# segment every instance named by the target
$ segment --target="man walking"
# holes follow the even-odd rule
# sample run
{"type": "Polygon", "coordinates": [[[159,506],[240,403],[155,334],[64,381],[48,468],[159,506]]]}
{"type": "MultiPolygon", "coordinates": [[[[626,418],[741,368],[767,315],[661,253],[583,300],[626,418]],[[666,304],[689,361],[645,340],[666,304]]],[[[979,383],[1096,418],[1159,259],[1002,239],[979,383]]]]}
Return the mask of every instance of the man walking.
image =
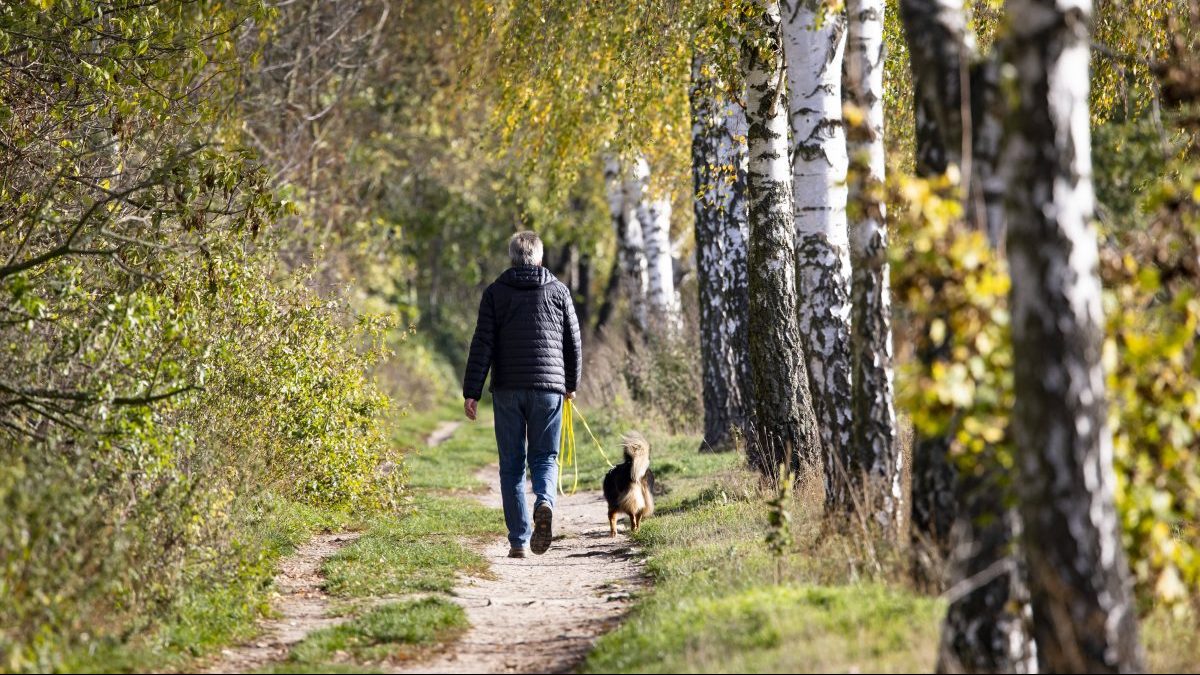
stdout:
{"type": "Polygon", "coordinates": [[[582,366],[580,331],[570,290],[542,266],[543,244],[535,232],[525,231],[511,236],[508,248],[512,266],[484,291],[463,382],[464,410],[467,417],[475,421],[484,383],[490,368],[503,507],[512,558],[525,558],[527,549],[541,555],[551,546],[553,512],[557,489],[557,465],[564,397],[573,399],[582,366]],[[526,463],[531,477],[535,500],[532,529],[525,494],[526,463]]]}

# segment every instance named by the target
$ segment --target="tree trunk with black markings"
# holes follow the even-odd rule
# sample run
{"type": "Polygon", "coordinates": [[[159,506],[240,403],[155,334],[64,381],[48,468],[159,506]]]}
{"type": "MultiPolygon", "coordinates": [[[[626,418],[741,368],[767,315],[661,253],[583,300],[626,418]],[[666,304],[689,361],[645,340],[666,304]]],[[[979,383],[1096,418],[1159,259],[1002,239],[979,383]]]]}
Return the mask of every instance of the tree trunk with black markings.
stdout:
{"type": "Polygon", "coordinates": [[[1043,669],[1052,672],[1140,672],[1143,666],[1136,616],[1114,500],[1113,441],[1106,422],[1107,404],[1102,364],[1103,322],[1094,215],[1088,99],[1091,5],[1090,1],[1012,0],[1012,55],[1017,81],[1016,104],[1010,115],[1009,157],[1014,168],[1009,192],[1007,245],[1012,281],[1011,300],[1015,397],[1013,432],[1016,449],[1017,493],[1023,521],[1035,636],[1043,669]]]}
{"type": "Polygon", "coordinates": [[[832,511],[852,511],[851,477],[861,471],[851,452],[852,412],[850,328],[850,261],[846,213],[846,184],[847,150],[842,118],[842,63],[845,44],[845,21],[842,14],[810,0],[786,0],[781,4],[783,46],[786,63],[791,138],[790,149],[796,242],[799,327],[807,359],[807,370],[823,444],[826,506],[832,511]]]}
{"type": "Polygon", "coordinates": [[[901,479],[902,470],[894,400],[894,380],[890,282],[887,260],[888,233],[884,195],[885,158],[884,154],[883,49],[885,2],[881,0],[850,0],[847,4],[847,39],[845,63],[845,100],[856,116],[855,123],[848,125],[846,131],[851,170],[850,195],[857,207],[850,224],[850,245],[853,267],[851,283],[853,302],[852,332],[853,374],[853,445],[858,455],[857,470],[851,474],[853,491],[864,500],[864,513],[887,534],[894,535],[902,508],[901,479]]]}
{"type": "Polygon", "coordinates": [[[619,158],[609,156],[605,161],[605,175],[606,193],[617,242],[617,258],[619,262],[620,276],[619,287],[627,300],[631,317],[635,326],[640,330],[645,331],[647,324],[646,306],[648,285],[647,261],[641,224],[637,217],[636,200],[640,195],[639,177],[631,175],[632,171],[619,158]]]}
{"type": "Polygon", "coordinates": [[[798,328],[795,277],[795,234],[792,213],[791,172],[788,159],[788,131],[787,106],[783,94],[783,72],[779,4],[773,0],[756,0],[760,13],[742,43],[746,85],[746,111],[748,130],[749,296],[749,347],[753,385],[754,432],[749,460],[763,475],[774,475],[780,463],[799,469],[800,475],[821,471],[821,444],[805,370],[805,359],[798,328]]]}
{"type": "Polygon", "coordinates": [[[690,97],[692,121],[692,166],[694,185],[694,215],[704,410],[704,438],[700,451],[725,451],[735,449],[739,437],[745,440],[749,421],[750,371],[746,353],[748,314],[746,171],[746,112],[724,92],[724,84],[712,78],[701,54],[693,57],[690,97]]]}

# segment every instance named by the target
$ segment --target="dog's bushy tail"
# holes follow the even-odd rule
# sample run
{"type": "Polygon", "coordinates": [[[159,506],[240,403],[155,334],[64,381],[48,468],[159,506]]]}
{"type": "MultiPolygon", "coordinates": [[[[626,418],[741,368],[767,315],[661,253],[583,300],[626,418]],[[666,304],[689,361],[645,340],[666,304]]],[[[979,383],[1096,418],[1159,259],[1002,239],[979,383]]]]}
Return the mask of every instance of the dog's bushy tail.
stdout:
{"type": "Polygon", "coordinates": [[[623,447],[626,460],[632,464],[631,479],[635,482],[641,481],[649,468],[650,452],[649,443],[643,435],[635,431],[627,434],[623,437],[623,447]]]}

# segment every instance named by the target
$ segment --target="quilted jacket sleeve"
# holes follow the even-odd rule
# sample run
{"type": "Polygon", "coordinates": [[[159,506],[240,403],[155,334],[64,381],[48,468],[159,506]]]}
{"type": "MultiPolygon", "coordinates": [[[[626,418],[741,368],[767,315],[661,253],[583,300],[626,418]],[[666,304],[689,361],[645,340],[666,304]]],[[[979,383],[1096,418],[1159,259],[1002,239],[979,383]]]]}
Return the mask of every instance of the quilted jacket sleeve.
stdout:
{"type": "Polygon", "coordinates": [[[570,291],[564,286],[562,295],[564,304],[563,347],[563,356],[565,376],[565,387],[567,392],[573,392],[577,390],[581,374],[583,360],[580,330],[573,300],[570,291]]]}
{"type": "Polygon", "coordinates": [[[463,384],[463,397],[477,400],[481,398],[485,380],[491,367],[496,334],[496,321],[493,297],[493,291],[490,286],[484,293],[481,299],[475,331],[471,342],[463,384]]]}

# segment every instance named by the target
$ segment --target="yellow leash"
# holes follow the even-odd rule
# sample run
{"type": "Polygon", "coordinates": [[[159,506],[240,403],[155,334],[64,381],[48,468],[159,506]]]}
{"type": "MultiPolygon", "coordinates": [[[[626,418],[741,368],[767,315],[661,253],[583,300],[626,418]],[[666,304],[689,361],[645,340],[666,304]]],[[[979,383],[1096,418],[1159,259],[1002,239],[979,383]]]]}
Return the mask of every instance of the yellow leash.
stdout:
{"type": "Polygon", "coordinates": [[[560,436],[560,447],[558,467],[559,471],[558,482],[558,487],[560,494],[568,494],[562,490],[562,476],[564,464],[572,466],[574,471],[573,485],[570,494],[575,494],[578,488],[579,472],[577,461],[575,435],[573,422],[575,415],[578,415],[585,429],[603,458],[610,468],[614,466],[588,424],[585,418],[571,399],[564,398],[564,406],[562,428],[560,436]]]}

